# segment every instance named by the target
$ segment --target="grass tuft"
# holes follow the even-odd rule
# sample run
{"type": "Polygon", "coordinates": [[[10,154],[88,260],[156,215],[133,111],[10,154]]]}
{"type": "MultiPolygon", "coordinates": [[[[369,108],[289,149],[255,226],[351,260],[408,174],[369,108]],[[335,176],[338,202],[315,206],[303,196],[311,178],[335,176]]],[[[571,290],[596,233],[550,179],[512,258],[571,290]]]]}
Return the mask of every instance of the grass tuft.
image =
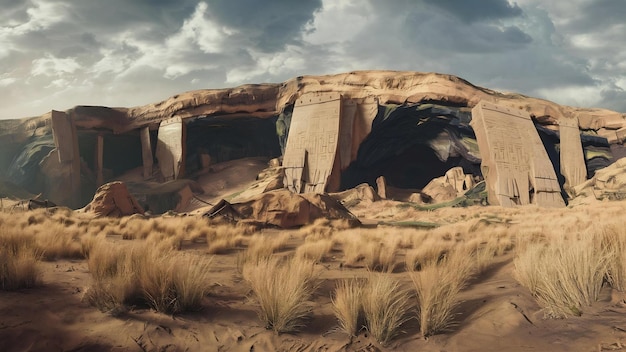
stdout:
{"type": "Polygon", "coordinates": [[[454,310],[458,304],[458,294],[465,286],[473,271],[473,260],[467,251],[454,251],[448,254],[440,263],[431,263],[418,272],[411,272],[410,275],[417,293],[417,311],[420,323],[421,334],[426,338],[436,333],[444,331],[452,325],[454,316],[454,310]]]}
{"type": "Polygon", "coordinates": [[[249,262],[243,265],[243,276],[249,283],[255,295],[260,306],[259,317],[265,324],[267,329],[271,329],[277,333],[296,331],[303,327],[303,320],[310,315],[311,308],[308,302],[316,288],[316,273],[312,262],[296,257],[285,262],[278,258],[272,257],[260,259],[257,264],[249,262]]]}
{"type": "Polygon", "coordinates": [[[350,336],[356,336],[360,328],[361,324],[359,323],[362,316],[362,299],[364,288],[363,282],[356,279],[351,279],[349,280],[342,280],[338,282],[334,295],[332,299],[333,310],[338,320],[340,328],[347,334],[350,336]]]}
{"type": "Polygon", "coordinates": [[[363,311],[368,331],[382,345],[386,344],[399,334],[400,328],[409,318],[407,311],[409,310],[411,297],[410,291],[402,287],[401,284],[390,275],[381,273],[370,273],[367,284],[363,290],[362,299],[363,311]]]}

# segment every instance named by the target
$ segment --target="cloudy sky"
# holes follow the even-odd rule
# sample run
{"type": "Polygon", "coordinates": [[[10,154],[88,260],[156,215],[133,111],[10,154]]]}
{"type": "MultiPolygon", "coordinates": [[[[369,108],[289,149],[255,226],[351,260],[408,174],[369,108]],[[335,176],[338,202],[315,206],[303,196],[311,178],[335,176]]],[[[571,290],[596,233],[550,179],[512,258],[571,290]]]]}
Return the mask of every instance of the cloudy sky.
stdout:
{"type": "Polygon", "coordinates": [[[0,0],[0,119],[38,115],[53,109],[62,110],[79,105],[134,106],[158,101],[180,92],[197,89],[230,87],[246,83],[280,82],[298,75],[326,74],[366,69],[430,71],[455,74],[481,86],[504,91],[512,91],[577,106],[600,107],[626,112],[626,0],[515,0],[292,0],[0,0]]]}

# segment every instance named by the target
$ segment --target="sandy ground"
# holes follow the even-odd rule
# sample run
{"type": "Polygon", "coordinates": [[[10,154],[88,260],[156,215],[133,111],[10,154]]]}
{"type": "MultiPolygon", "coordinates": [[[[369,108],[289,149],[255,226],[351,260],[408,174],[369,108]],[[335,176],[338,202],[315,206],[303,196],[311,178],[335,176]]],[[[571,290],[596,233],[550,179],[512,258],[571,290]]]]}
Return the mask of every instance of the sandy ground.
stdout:
{"type": "MultiPolygon", "coordinates": [[[[197,312],[171,316],[138,307],[125,314],[115,317],[101,312],[80,300],[91,279],[85,260],[43,262],[43,283],[41,287],[13,292],[0,292],[0,351],[332,351],[593,351],[626,349],[626,307],[616,293],[607,287],[603,289],[600,300],[580,317],[557,320],[546,319],[530,293],[513,279],[513,252],[501,256],[483,273],[472,280],[461,296],[462,303],[456,311],[457,317],[451,330],[424,340],[419,333],[417,322],[412,320],[403,326],[403,333],[387,346],[380,346],[364,330],[352,341],[338,329],[332,310],[330,297],[338,279],[366,275],[366,268],[342,268],[342,253],[335,248],[330,259],[317,265],[321,283],[313,298],[314,312],[305,329],[299,333],[277,335],[265,329],[257,317],[257,309],[248,285],[242,280],[236,266],[237,252],[215,256],[213,268],[214,278],[213,289],[203,302],[203,309],[197,312]]],[[[292,237],[282,255],[290,254],[304,240],[293,231],[292,237]]],[[[182,250],[204,254],[206,245],[185,243],[182,250]]],[[[409,286],[410,278],[402,268],[390,274],[409,286]]],[[[279,231],[265,230],[265,236],[276,236],[279,231]]],[[[401,249],[396,258],[397,263],[403,262],[401,249]]],[[[114,235],[109,240],[120,241],[114,235]]]]}
{"type": "MultiPolygon", "coordinates": [[[[213,262],[213,286],[200,311],[171,316],[138,306],[119,317],[104,313],[82,301],[82,296],[91,282],[86,260],[62,260],[42,263],[43,283],[40,287],[9,292],[0,291],[0,351],[433,351],[595,351],[626,350],[626,300],[609,287],[604,287],[599,302],[588,308],[582,316],[560,320],[546,319],[535,299],[513,277],[514,250],[499,256],[489,268],[471,281],[467,288],[462,291],[454,325],[449,331],[423,340],[416,320],[409,321],[402,328],[403,332],[387,346],[381,346],[363,330],[352,340],[339,330],[332,310],[331,295],[339,279],[363,276],[368,272],[363,267],[347,268],[343,265],[343,253],[335,246],[329,260],[316,264],[320,274],[320,285],[313,298],[313,314],[303,330],[297,333],[277,335],[265,329],[257,316],[257,308],[251,291],[237,269],[237,250],[221,255],[215,255],[213,262]]],[[[406,220],[444,225],[436,230],[446,236],[446,226],[450,226],[450,236],[464,237],[463,223],[484,219],[486,224],[502,224],[515,232],[515,226],[532,226],[539,232],[558,227],[563,223],[580,222],[581,227],[593,226],[597,213],[614,218],[626,211],[626,203],[601,203],[591,208],[573,208],[553,210],[530,207],[507,209],[496,207],[451,208],[430,211],[419,211],[392,201],[361,203],[350,210],[369,223],[406,220]]],[[[265,167],[267,161],[249,160],[230,165],[201,177],[199,181],[204,188],[206,200],[237,192],[243,185],[253,182],[254,176],[265,167]]],[[[281,232],[291,233],[291,239],[280,255],[290,255],[304,240],[296,230],[261,230],[265,236],[277,236],[281,232]]],[[[206,244],[185,242],[181,250],[206,256],[206,244]]],[[[411,281],[407,272],[400,266],[391,274],[408,287],[411,281]]],[[[396,263],[404,263],[404,249],[397,252],[396,263]]],[[[108,240],[121,241],[118,235],[111,235],[108,240]]]]}

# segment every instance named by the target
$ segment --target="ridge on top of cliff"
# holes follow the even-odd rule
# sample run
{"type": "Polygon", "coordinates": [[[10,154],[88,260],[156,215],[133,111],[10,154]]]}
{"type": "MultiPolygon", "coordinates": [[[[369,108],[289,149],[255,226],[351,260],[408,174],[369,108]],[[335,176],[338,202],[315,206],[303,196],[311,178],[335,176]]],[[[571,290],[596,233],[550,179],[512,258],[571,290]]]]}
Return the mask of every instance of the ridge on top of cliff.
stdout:
{"type": "MultiPolygon", "coordinates": [[[[594,128],[592,120],[604,117],[610,119],[623,118],[625,114],[601,108],[580,108],[560,105],[553,102],[516,93],[504,93],[477,86],[462,78],[448,74],[405,71],[355,71],[351,72],[319,76],[309,75],[296,77],[281,83],[246,84],[231,88],[194,90],[174,95],[162,101],[134,107],[77,106],[68,110],[79,129],[107,129],[119,133],[146,126],[155,128],[160,121],[177,115],[184,119],[198,116],[249,115],[261,118],[275,116],[305,93],[314,92],[336,92],[349,99],[361,100],[373,97],[380,104],[406,104],[424,102],[435,102],[472,108],[481,100],[505,105],[526,111],[541,123],[547,125],[556,125],[561,117],[578,114],[582,129],[594,128]]],[[[0,134],[32,131],[45,124],[49,114],[20,119],[18,124],[15,120],[0,120],[0,134]]]]}

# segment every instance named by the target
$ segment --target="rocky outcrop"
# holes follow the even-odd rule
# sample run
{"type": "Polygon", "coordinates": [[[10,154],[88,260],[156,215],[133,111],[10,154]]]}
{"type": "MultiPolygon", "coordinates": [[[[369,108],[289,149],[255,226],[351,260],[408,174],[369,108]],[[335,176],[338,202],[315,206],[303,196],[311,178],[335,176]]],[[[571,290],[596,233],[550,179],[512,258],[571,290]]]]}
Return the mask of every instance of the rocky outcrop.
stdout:
{"type": "Polygon", "coordinates": [[[121,217],[136,214],[143,214],[144,212],[143,208],[139,205],[137,201],[129,192],[125,184],[119,181],[105,184],[98,188],[92,201],[87,206],[82,209],[85,213],[93,214],[98,217],[106,216],[107,217],[121,217]]]}
{"type": "MultiPolygon", "coordinates": [[[[70,126],[72,138],[65,138],[58,128],[53,132],[52,114],[18,120],[0,121],[0,171],[0,176],[27,189],[31,193],[41,193],[60,204],[86,204],[98,185],[117,178],[132,169],[143,168],[143,182],[160,182],[181,177],[196,177],[195,172],[206,172],[211,164],[252,156],[274,158],[286,153],[287,142],[292,122],[302,116],[308,97],[321,96],[337,97],[341,103],[332,105],[339,113],[323,113],[339,124],[328,139],[309,133],[328,158],[309,155],[314,148],[305,143],[306,148],[288,160],[283,185],[292,187],[302,181],[302,190],[318,192],[344,190],[366,182],[373,186],[378,176],[384,176],[389,187],[422,189],[428,182],[461,163],[465,173],[480,175],[479,165],[481,158],[473,131],[469,126],[470,110],[482,101],[526,113],[540,131],[542,142],[550,144],[549,157],[558,173],[557,165],[560,121],[567,121],[569,127],[584,133],[581,137],[586,166],[579,162],[563,169],[570,188],[587,176],[612,162],[607,139],[617,145],[626,138],[625,114],[601,109],[584,109],[562,106],[545,100],[499,92],[475,86],[461,78],[446,74],[390,71],[359,71],[325,76],[300,76],[282,83],[246,85],[227,89],[209,89],[186,92],[157,103],[130,108],[78,106],[62,113],[70,126]],[[173,136],[182,146],[174,148],[163,141],[164,127],[173,119],[184,128],[173,136]],[[68,178],[72,180],[60,187],[54,186],[68,178]],[[176,149],[176,153],[163,153],[164,147],[169,151],[176,149]]],[[[256,189],[264,191],[281,186],[279,180],[256,189]]],[[[327,132],[324,128],[313,129],[307,125],[301,135],[307,136],[307,131],[327,132]]],[[[189,198],[192,192],[183,192],[182,198],[189,198]]],[[[310,116],[320,116],[316,110],[310,116]]]]}
{"type": "Polygon", "coordinates": [[[622,158],[611,165],[597,172],[594,177],[579,185],[573,188],[573,192],[575,197],[573,204],[582,204],[592,200],[621,200],[626,199],[626,158],[622,158]]]}
{"type": "MultiPolygon", "coordinates": [[[[160,102],[131,108],[117,108],[86,106],[78,106],[68,111],[78,129],[106,129],[119,133],[147,126],[156,129],[160,121],[177,115],[184,119],[200,116],[239,115],[252,115],[262,118],[275,116],[305,93],[314,93],[336,92],[348,99],[363,99],[376,96],[379,104],[402,104],[429,101],[445,103],[456,106],[474,107],[480,100],[501,104],[526,111],[544,125],[556,125],[563,116],[578,115],[580,129],[593,129],[602,133],[622,135],[605,131],[618,131],[625,127],[624,114],[604,109],[589,109],[564,106],[545,100],[512,93],[503,93],[476,86],[461,78],[445,74],[398,71],[358,71],[324,76],[300,76],[278,84],[249,84],[233,88],[196,90],[179,94],[160,102]]],[[[44,116],[28,118],[17,121],[3,122],[0,128],[0,135],[17,132],[16,138],[24,138],[37,129],[45,128],[48,117],[44,116]]]]}
{"type": "Polygon", "coordinates": [[[327,195],[310,193],[302,194],[296,194],[284,189],[261,194],[245,202],[231,204],[225,201],[221,201],[213,208],[204,214],[209,217],[224,216],[238,220],[246,220],[267,225],[271,225],[283,228],[291,228],[313,223],[317,219],[321,218],[332,219],[345,219],[358,224],[358,221],[340,202],[327,195]]]}

